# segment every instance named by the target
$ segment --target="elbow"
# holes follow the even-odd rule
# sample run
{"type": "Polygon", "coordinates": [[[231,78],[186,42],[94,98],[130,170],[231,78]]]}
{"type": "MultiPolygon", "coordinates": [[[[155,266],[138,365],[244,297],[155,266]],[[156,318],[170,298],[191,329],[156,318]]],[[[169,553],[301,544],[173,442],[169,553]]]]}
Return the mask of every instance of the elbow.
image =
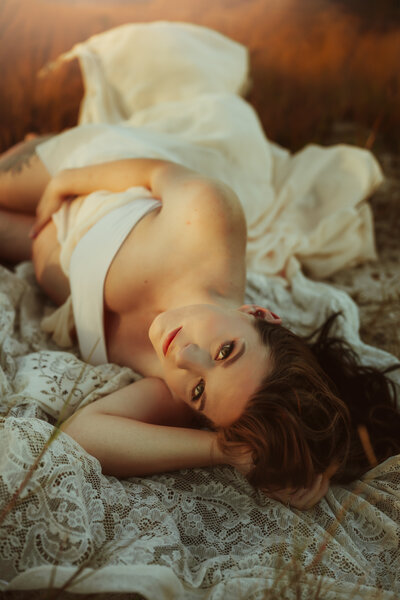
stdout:
{"type": "Polygon", "coordinates": [[[70,417],[61,425],[60,430],[68,435],[76,442],[80,445],[83,450],[100,462],[102,473],[106,475],[115,473],[108,472],[102,451],[101,450],[100,437],[96,435],[95,420],[94,415],[86,415],[83,408],[75,413],[70,417]]]}
{"type": "Polygon", "coordinates": [[[73,440],[79,444],[84,451],[100,462],[102,475],[111,475],[119,478],[137,475],[132,468],[128,474],[123,467],[123,461],[116,460],[110,447],[109,440],[106,432],[102,431],[102,425],[104,425],[104,419],[107,415],[88,410],[85,410],[91,407],[84,407],[76,412],[61,425],[60,430],[64,433],[68,434],[73,440]]]}
{"type": "Polygon", "coordinates": [[[70,417],[60,426],[60,430],[64,433],[68,434],[72,438],[80,445],[86,450],[84,443],[85,437],[85,432],[87,429],[87,425],[85,417],[82,413],[85,409],[80,409],[70,417]]]}

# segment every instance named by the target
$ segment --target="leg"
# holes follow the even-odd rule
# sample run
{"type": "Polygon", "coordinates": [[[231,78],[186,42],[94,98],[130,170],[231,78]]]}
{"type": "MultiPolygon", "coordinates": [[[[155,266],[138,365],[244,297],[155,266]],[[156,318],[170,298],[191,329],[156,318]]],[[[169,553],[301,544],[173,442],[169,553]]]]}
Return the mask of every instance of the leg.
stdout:
{"type": "Polygon", "coordinates": [[[0,262],[15,264],[23,260],[29,260],[31,256],[31,250],[32,244],[29,238],[29,231],[33,225],[36,206],[47,184],[50,180],[50,176],[35,152],[37,146],[50,136],[46,136],[19,143],[0,156],[0,262]]]}
{"type": "Polygon", "coordinates": [[[50,180],[50,175],[39,158],[36,153],[36,147],[51,136],[44,136],[28,140],[20,143],[4,153],[0,156],[0,208],[10,211],[34,215],[37,204],[46,186],[50,180]]]}
{"type": "Polygon", "coordinates": [[[22,261],[31,259],[32,240],[29,237],[29,232],[34,222],[34,215],[20,214],[13,212],[0,209],[0,263],[15,264],[22,261]]]}
{"type": "Polygon", "coordinates": [[[43,291],[57,304],[62,304],[68,297],[70,293],[69,282],[60,265],[60,247],[57,237],[56,225],[51,221],[33,241],[28,236],[35,219],[34,215],[19,214],[15,212],[0,210],[0,261],[9,265],[25,260],[33,260],[36,278],[43,291]]]}

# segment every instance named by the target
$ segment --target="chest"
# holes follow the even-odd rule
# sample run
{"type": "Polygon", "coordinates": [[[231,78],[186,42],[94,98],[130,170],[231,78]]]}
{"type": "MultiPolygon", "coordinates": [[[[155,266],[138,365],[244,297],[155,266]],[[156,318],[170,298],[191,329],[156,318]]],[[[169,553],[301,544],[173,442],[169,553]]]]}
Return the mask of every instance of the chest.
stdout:
{"type": "Polygon", "coordinates": [[[222,295],[229,294],[232,290],[243,286],[244,276],[244,257],[239,263],[231,249],[231,241],[222,239],[215,240],[205,231],[195,231],[188,222],[169,223],[162,219],[158,209],[148,214],[131,230],[111,263],[104,286],[105,328],[109,358],[114,362],[130,366],[142,374],[157,376],[157,359],[148,337],[148,330],[155,316],[175,303],[189,304],[191,295],[215,289],[222,295]]]}
{"type": "Polygon", "coordinates": [[[226,236],[215,236],[211,226],[203,228],[193,227],[190,221],[180,221],[174,222],[164,218],[159,208],[148,214],[135,225],[112,260],[104,285],[104,297],[106,309],[121,315],[126,312],[142,311],[143,307],[164,310],[163,303],[172,299],[190,295],[192,290],[217,289],[223,294],[229,293],[231,287],[243,285],[245,273],[244,256],[237,252],[235,241],[226,236]]]}

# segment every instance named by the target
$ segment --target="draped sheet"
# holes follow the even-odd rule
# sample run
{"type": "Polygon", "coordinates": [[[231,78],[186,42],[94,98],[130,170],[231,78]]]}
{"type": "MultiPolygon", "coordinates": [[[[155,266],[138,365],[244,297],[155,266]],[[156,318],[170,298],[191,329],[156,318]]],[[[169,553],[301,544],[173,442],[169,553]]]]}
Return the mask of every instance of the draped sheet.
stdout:
{"type": "MultiPolygon", "coordinates": [[[[80,407],[129,383],[135,376],[129,369],[112,365],[92,366],[81,363],[76,348],[61,352],[39,325],[44,315],[54,310],[37,289],[31,263],[22,263],[13,274],[0,266],[0,589],[32,589],[66,585],[69,592],[136,592],[149,599],[262,598],[271,587],[281,598],[309,598],[320,584],[323,598],[397,598],[400,593],[399,553],[400,541],[400,457],[394,457],[372,470],[361,480],[345,486],[332,486],[325,498],[309,512],[292,510],[254,490],[240,474],[230,467],[191,469],[143,478],[118,479],[102,475],[99,463],[66,434],[54,435],[54,423],[80,407]]],[[[164,156],[225,180],[234,187],[243,203],[249,227],[248,275],[246,301],[262,303],[281,315],[285,323],[301,334],[312,331],[333,311],[343,310],[336,331],[348,339],[359,353],[363,362],[383,367],[393,362],[394,357],[360,342],[357,307],[346,293],[304,276],[303,269],[317,277],[374,255],[372,224],[365,198],[381,180],[380,169],[371,154],[354,148],[308,148],[294,156],[267,141],[251,108],[237,95],[247,88],[247,59],[245,49],[214,32],[193,26],[164,23],[123,27],[96,37],[71,51],[81,57],[87,91],[81,113],[87,143],[83,144],[79,127],[41,146],[41,154],[52,173],[59,168],[102,161],[122,155],[164,156]]]]}
{"type": "Polygon", "coordinates": [[[248,57],[245,47],[213,31],[193,25],[161,22],[151,24],[124,25],[77,45],[62,59],[80,58],[85,84],[85,93],[80,112],[80,125],[39,146],[38,153],[52,175],[63,168],[83,166],[120,158],[137,157],[163,158],[178,162],[228,184],[235,190],[244,208],[248,229],[247,265],[249,269],[266,274],[275,274],[285,269],[291,257],[297,256],[313,277],[325,277],[342,267],[375,257],[371,211],[365,200],[383,180],[381,170],[371,152],[342,144],[328,148],[311,145],[293,156],[266,138],[254,109],[239,95],[248,88],[248,57]]]}

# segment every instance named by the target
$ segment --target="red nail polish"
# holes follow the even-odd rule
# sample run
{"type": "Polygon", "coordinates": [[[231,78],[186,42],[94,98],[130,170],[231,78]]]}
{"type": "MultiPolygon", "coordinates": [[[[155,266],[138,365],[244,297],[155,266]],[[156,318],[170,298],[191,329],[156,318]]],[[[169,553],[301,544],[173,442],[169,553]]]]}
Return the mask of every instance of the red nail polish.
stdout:
{"type": "Polygon", "coordinates": [[[271,311],[270,315],[271,314],[275,319],[280,319],[280,317],[271,311]]]}

